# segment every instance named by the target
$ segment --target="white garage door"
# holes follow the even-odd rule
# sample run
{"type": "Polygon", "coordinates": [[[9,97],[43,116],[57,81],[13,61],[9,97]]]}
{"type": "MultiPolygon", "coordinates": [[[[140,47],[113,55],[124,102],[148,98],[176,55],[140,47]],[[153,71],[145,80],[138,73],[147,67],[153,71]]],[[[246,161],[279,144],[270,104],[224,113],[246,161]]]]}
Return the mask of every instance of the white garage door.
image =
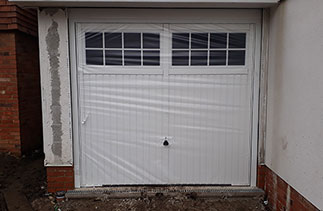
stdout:
{"type": "Polygon", "coordinates": [[[253,67],[255,42],[253,26],[249,24],[125,24],[83,23],[76,26],[78,86],[79,126],[80,186],[124,185],[143,184],[210,184],[233,185],[250,185],[252,113],[253,67]]]}

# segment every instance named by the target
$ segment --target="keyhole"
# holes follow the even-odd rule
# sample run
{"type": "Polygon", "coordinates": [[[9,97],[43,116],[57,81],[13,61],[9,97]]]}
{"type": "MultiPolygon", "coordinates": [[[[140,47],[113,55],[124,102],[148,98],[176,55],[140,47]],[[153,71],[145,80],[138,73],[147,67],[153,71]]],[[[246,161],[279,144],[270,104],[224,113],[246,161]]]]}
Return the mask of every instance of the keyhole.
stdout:
{"type": "Polygon", "coordinates": [[[166,139],[163,143],[164,146],[168,146],[169,144],[169,143],[166,139]]]}

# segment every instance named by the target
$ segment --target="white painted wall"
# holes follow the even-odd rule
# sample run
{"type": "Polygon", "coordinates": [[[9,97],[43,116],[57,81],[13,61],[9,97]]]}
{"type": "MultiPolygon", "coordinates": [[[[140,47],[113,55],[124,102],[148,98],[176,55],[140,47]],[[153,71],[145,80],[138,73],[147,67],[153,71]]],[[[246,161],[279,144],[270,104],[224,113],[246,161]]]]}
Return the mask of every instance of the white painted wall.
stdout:
{"type": "Polygon", "coordinates": [[[68,46],[68,32],[67,15],[65,11],[61,9],[39,9],[38,21],[39,27],[40,68],[41,72],[42,107],[45,161],[45,166],[71,166],[73,161],[72,150],[71,115],[70,81],[69,61],[68,57],[69,53],[68,46]]]}
{"type": "Polygon", "coordinates": [[[266,165],[270,168],[310,201],[319,208],[323,210],[323,68],[322,64],[323,60],[323,0],[285,0],[278,7],[271,10],[269,51],[268,115],[266,145],[266,165]]]}

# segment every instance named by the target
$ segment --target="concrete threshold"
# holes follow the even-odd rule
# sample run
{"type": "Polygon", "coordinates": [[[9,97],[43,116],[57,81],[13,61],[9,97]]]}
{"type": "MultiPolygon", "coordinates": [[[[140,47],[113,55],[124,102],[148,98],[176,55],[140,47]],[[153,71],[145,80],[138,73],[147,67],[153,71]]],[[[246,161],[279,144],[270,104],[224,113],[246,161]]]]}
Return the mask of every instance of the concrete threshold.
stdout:
{"type": "Polygon", "coordinates": [[[189,197],[198,198],[207,198],[209,197],[222,199],[225,198],[264,198],[264,191],[256,187],[229,187],[207,186],[166,186],[160,187],[138,186],[120,186],[118,187],[105,187],[85,188],[81,188],[73,190],[67,191],[64,198],[71,199],[98,198],[122,199],[129,198],[151,197],[166,196],[173,197],[181,194],[189,197]]]}

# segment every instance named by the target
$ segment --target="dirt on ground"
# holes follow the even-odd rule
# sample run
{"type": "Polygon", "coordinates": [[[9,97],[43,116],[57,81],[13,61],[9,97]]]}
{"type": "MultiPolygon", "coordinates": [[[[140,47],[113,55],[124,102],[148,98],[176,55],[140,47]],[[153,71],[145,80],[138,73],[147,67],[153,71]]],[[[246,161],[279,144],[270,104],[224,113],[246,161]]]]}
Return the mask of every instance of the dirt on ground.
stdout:
{"type": "Polygon", "coordinates": [[[41,152],[37,150],[28,156],[24,156],[19,159],[14,157],[9,154],[0,153],[0,193],[3,197],[6,205],[4,206],[4,202],[0,203],[2,207],[0,210],[1,211],[5,210],[5,206],[9,211],[14,210],[32,210],[30,202],[34,201],[34,200],[45,196],[46,190],[46,182],[45,170],[43,166],[43,156],[41,152]]]}
{"type": "Polygon", "coordinates": [[[200,210],[225,211],[258,211],[265,210],[262,200],[258,198],[199,198],[193,193],[179,193],[175,196],[165,196],[161,194],[151,197],[144,196],[136,198],[115,199],[105,198],[69,200],[57,200],[55,196],[50,194],[46,193],[46,181],[45,170],[43,166],[43,154],[37,151],[31,155],[18,159],[6,154],[0,154],[0,211],[22,210],[25,211],[33,210],[38,211],[72,211],[109,210],[121,211],[128,210],[137,211],[154,210],[158,211],[177,210],[193,211],[200,210]]]}
{"type": "MultiPolygon", "coordinates": [[[[264,207],[262,206],[260,201],[247,199],[201,199],[203,198],[194,199],[188,198],[184,195],[178,195],[180,196],[172,197],[153,197],[149,198],[127,199],[90,199],[62,201],[55,204],[56,210],[86,211],[91,210],[96,210],[100,211],[105,210],[112,210],[119,211],[130,210],[134,211],[151,210],[161,211],[172,210],[198,211],[202,210],[223,211],[253,211],[264,210],[264,207]]],[[[53,210],[53,207],[50,203],[50,199],[43,199],[34,200],[32,205],[35,210],[53,210]]]]}

